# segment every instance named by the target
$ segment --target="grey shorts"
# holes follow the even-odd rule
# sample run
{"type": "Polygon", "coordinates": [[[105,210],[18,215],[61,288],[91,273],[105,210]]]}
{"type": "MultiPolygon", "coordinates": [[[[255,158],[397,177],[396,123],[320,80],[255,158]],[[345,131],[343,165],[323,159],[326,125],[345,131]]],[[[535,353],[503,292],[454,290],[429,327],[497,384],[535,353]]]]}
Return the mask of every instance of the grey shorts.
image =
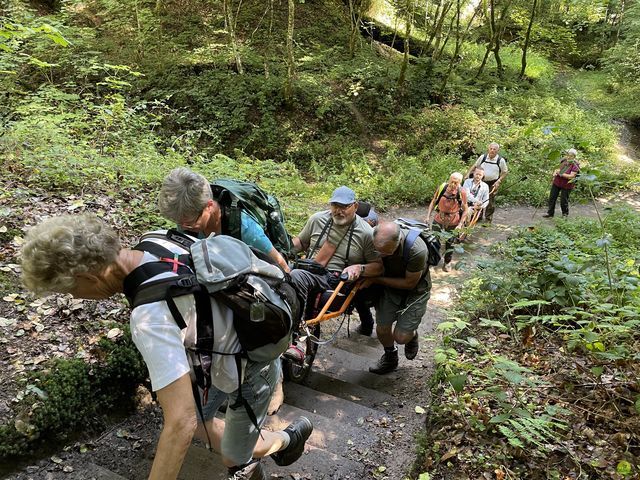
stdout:
{"type": "MultiPolygon", "coordinates": [[[[229,407],[237,401],[238,390],[228,394],[213,388],[209,392],[208,402],[203,409],[205,418],[209,421],[228,397],[228,405],[225,417],[225,427],[221,445],[221,455],[238,465],[243,465],[252,459],[254,448],[260,434],[251,421],[244,407],[241,406],[235,409],[229,407]]],[[[245,371],[245,378],[241,388],[243,396],[249,403],[256,416],[257,423],[261,428],[266,418],[268,407],[278,379],[280,375],[281,365],[280,359],[278,358],[270,362],[264,363],[248,362],[245,371]]]]}
{"type": "Polygon", "coordinates": [[[407,294],[398,290],[386,288],[376,307],[376,323],[380,325],[390,325],[396,322],[396,328],[408,332],[416,331],[426,311],[428,300],[430,296],[429,289],[422,293],[417,293],[411,292],[407,294]]]}

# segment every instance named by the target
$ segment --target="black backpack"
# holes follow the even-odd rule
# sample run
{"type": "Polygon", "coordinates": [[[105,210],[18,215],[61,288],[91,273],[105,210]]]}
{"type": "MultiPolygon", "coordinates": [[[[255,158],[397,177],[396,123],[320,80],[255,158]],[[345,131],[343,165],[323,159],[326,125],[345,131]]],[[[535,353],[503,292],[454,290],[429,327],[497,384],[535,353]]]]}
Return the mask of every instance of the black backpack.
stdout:
{"type": "Polygon", "coordinates": [[[286,232],[284,216],[279,202],[276,197],[268,194],[254,183],[227,179],[218,179],[210,184],[213,197],[219,204],[222,210],[222,233],[241,240],[241,211],[245,211],[254,218],[263,229],[275,248],[286,258],[291,257],[292,247],[291,236],[286,232]]]}
{"type": "Polygon", "coordinates": [[[427,263],[431,266],[437,266],[441,259],[440,249],[441,245],[440,241],[427,224],[411,218],[399,218],[393,221],[410,232],[407,235],[403,249],[403,260],[405,267],[408,263],[408,258],[410,250],[419,235],[425,243],[428,250],[428,256],[427,263]]]}
{"type": "MultiPolygon", "coordinates": [[[[211,386],[211,368],[213,355],[234,355],[239,379],[241,379],[241,359],[246,358],[259,362],[274,360],[290,345],[293,323],[298,320],[300,307],[295,291],[288,281],[288,277],[263,254],[264,260],[255,251],[239,240],[225,235],[212,236],[197,241],[177,231],[171,230],[165,233],[150,233],[143,236],[134,250],[145,251],[159,257],[158,261],[144,263],[131,272],[124,281],[124,291],[131,308],[146,304],[164,300],[179,327],[186,330],[184,343],[194,376],[194,383],[206,393],[211,386]],[[211,297],[233,310],[233,322],[241,347],[238,352],[218,352],[214,350],[214,321],[211,309],[211,297]],[[194,295],[197,315],[195,325],[186,323],[173,298],[190,294],[194,295]],[[190,252],[178,255],[152,240],[154,238],[170,241],[190,252]],[[154,280],[148,280],[164,272],[173,272],[177,275],[154,280]]],[[[254,412],[244,397],[238,384],[238,401],[232,408],[244,405],[251,420],[258,428],[254,412]]],[[[201,409],[197,396],[197,406],[201,409]]]]}

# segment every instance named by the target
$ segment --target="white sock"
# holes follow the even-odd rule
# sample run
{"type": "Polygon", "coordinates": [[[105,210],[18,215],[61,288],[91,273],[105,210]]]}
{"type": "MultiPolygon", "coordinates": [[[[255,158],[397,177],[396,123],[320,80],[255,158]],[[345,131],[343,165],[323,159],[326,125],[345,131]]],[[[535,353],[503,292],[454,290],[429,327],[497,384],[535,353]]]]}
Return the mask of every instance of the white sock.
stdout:
{"type": "Polygon", "coordinates": [[[281,451],[288,447],[288,446],[290,442],[290,435],[286,432],[284,430],[277,432],[282,436],[283,442],[282,447],[278,450],[281,451]]]}

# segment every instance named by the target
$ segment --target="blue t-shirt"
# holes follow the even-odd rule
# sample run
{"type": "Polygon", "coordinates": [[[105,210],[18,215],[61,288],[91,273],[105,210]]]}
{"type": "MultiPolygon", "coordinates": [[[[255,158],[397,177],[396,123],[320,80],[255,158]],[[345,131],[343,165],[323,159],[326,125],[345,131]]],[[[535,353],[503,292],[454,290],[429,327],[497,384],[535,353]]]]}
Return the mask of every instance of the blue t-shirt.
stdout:
{"type": "Polygon", "coordinates": [[[244,211],[241,211],[241,240],[248,245],[257,249],[266,254],[267,254],[272,250],[273,245],[258,222],[249,214],[244,211]]]}

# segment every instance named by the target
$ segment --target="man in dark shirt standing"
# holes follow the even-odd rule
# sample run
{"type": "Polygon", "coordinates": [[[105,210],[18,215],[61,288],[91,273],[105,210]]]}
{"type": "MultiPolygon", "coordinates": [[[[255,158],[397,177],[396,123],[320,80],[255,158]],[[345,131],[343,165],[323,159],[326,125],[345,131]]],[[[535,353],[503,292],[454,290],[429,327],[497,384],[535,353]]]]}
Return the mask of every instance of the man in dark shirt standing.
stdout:
{"type": "Polygon", "coordinates": [[[417,231],[410,231],[393,222],[384,222],[374,228],[374,247],[381,255],[384,267],[384,276],[367,279],[364,285],[377,284],[385,287],[376,307],[376,334],[385,352],[375,366],[369,368],[370,372],[378,374],[390,373],[398,367],[398,350],[395,343],[404,344],[404,354],[407,359],[412,360],[416,357],[419,347],[417,330],[426,311],[427,303],[430,295],[431,283],[428,267],[428,249],[423,240],[417,235],[417,231]]]}

